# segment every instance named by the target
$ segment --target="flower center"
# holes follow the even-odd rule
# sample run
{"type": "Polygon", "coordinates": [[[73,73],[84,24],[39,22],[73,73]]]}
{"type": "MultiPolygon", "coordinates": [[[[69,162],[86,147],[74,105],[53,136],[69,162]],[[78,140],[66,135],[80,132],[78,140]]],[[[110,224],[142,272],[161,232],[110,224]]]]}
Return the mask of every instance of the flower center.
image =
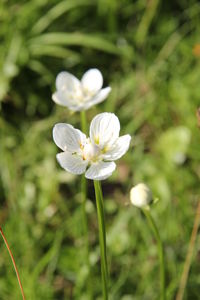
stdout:
{"type": "Polygon", "coordinates": [[[86,89],[88,88],[82,87],[82,90],[84,101],[87,101],[91,99],[96,93],[95,91],[90,90],[86,89]]]}
{"type": "Polygon", "coordinates": [[[82,152],[82,156],[84,160],[86,160],[90,161],[95,162],[99,160],[101,160],[101,152],[100,148],[96,145],[93,145],[89,139],[88,140],[84,146],[83,145],[82,152]]]}

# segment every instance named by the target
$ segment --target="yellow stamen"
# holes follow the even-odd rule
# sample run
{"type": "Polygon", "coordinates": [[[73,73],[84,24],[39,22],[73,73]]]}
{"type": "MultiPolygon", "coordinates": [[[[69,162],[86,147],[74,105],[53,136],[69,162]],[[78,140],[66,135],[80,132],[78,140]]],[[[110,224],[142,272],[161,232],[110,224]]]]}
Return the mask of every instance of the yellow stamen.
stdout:
{"type": "Polygon", "coordinates": [[[94,139],[95,142],[98,146],[99,142],[99,136],[96,136],[94,139]]]}
{"type": "Polygon", "coordinates": [[[110,149],[108,148],[110,147],[106,146],[101,150],[102,154],[104,154],[110,149]]]}

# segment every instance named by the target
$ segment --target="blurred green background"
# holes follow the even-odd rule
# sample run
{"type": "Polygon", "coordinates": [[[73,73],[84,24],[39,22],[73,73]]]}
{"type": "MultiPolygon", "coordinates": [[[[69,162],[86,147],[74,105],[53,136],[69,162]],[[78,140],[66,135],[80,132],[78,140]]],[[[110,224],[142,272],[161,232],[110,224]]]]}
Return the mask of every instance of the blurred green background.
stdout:
{"type": "MultiPolygon", "coordinates": [[[[109,180],[103,182],[106,212],[108,255],[110,274],[110,300],[150,300],[159,299],[159,269],[156,244],[143,216],[139,210],[129,205],[129,191],[132,185],[145,181],[160,200],[152,212],[160,230],[165,246],[167,265],[167,300],[174,300],[177,289],[193,224],[196,206],[199,198],[200,156],[200,132],[197,126],[196,110],[200,103],[200,3],[196,0],[163,1],[159,0],[67,0],[63,1],[49,0],[1,0],[0,5],[0,187],[0,223],[12,249],[19,268],[27,299],[71,299],[88,300],[88,276],[84,256],[84,246],[80,191],[80,176],[73,176],[61,169],[54,157],[59,150],[52,141],[52,126],[58,122],[66,122],[80,128],[79,112],[72,114],[68,109],[56,106],[51,99],[55,86],[56,74],[65,69],[80,78],[87,69],[95,67],[101,70],[105,79],[104,86],[111,85],[112,92],[106,101],[88,111],[88,122],[97,112],[108,111],[116,113],[121,123],[121,134],[129,133],[133,136],[130,151],[117,163],[118,169],[109,180]]],[[[92,268],[93,299],[101,299],[101,286],[97,220],[92,182],[89,182],[88,211],[90,238],[90,256],[92,268]]],[[[18,300],[20,296],[16,278],[2,239],[0,245],[0,300],[18,300]]],[[[200,237],[198,237],[192,266],[185,296],[188,300],[200,299],[200,237]]]]}

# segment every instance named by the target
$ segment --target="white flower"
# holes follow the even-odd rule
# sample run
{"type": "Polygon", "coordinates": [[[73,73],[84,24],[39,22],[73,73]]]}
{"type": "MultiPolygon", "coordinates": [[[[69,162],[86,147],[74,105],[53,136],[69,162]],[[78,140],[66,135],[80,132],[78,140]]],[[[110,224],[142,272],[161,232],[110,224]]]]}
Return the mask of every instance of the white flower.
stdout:
{"type": "Polygon", "coordinates": [[[74,174],[83,174],[85,171],[85,177],[89,179],[98,180],[102,180],[107,178],[112,174],[116,167],[116,163],[112,162],[118,159],[125,154],[129,147],[131,138],[129,134],[119,137],[120,125],[118,118],[112,113],[100,113],[92,121],[90,127],[90,136],[88,139],[86,135],[79,130],[68,124],[60,123],[55,125],[53,129],[53,137],[55,144],[65,152],[57,154],[57,159],[60,165],[66,170],[74,174]]]}
{"type": "Polygon", "coordinates": [[[130,199],[132,204],[140,208],[142,208],[146,207],[151,203],[153,198],[152,197],[152,193],[148,186],[147,185],[143,183],[140,183],[131,189],[130,194],[130,199]]]}
{"type": "Polygon", "coordinates": [[[53,101],[60,105],[68,107],[71,110],[76,111],[87,110],[92,106],[101,102],[106,99],[112,88],[108,87],[102,89],[103,83],[103,78],[101,72],[97,69],[93,68],[88,70],[83,76],[81,80],[78,80],[76,77],[69,73],[64,71],[58,74],[56,80],[56,91],[52,97],[53,101]]]}

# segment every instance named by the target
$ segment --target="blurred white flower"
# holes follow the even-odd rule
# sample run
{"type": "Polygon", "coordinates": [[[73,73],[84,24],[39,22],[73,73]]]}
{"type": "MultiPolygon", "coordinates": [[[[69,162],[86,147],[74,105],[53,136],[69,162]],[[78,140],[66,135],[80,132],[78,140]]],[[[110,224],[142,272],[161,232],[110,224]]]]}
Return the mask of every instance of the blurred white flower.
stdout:
{"type": "Polygon", "coordinates": [[[79,130],[68,124],[60,123],[55,125],[53,129],[53,139],[57,146],[65,152],[57,154],[57,159],[60,165],[66,170],[74,174],[83,174],[85,171],[85,177],[89,179],[98,180],[102,180],[107,178],[112,174],[116,167],[116,163],[112,162],[118,159],[125,154],[129,147],[131,138],[129,134],[119,137],[120,125],[119,121],[115,114],[111,113],[102,113],[94,117],[90,126],[90,136],[88,139],[86,135],[79,130]]]}
{"type": "Polygon", "coordinates": [[[140,183],[131,189],[130,194],[130,199],[132,204],[140,208],[142,208],[146,207],[151,203],[153,199],[151,190],[150,189],[147,185],[143,183],[140,183]]]}
{"type": "Polygon", "coordinates": [[[56,91],[53,95],[52,98],[54,102],[60,105],[68,107],[70,110],[77,111],[87,110],[92,106],[101,102],[106,99],[112,88],[108,87],[102,89],[103,83],[103,78],[101,72],[97,69],[93,68],[88,70],[83,76],[81,80],[79,80],[73,75],[69,73],[64,71],[58,74],[56,80],[56,91]]]}

